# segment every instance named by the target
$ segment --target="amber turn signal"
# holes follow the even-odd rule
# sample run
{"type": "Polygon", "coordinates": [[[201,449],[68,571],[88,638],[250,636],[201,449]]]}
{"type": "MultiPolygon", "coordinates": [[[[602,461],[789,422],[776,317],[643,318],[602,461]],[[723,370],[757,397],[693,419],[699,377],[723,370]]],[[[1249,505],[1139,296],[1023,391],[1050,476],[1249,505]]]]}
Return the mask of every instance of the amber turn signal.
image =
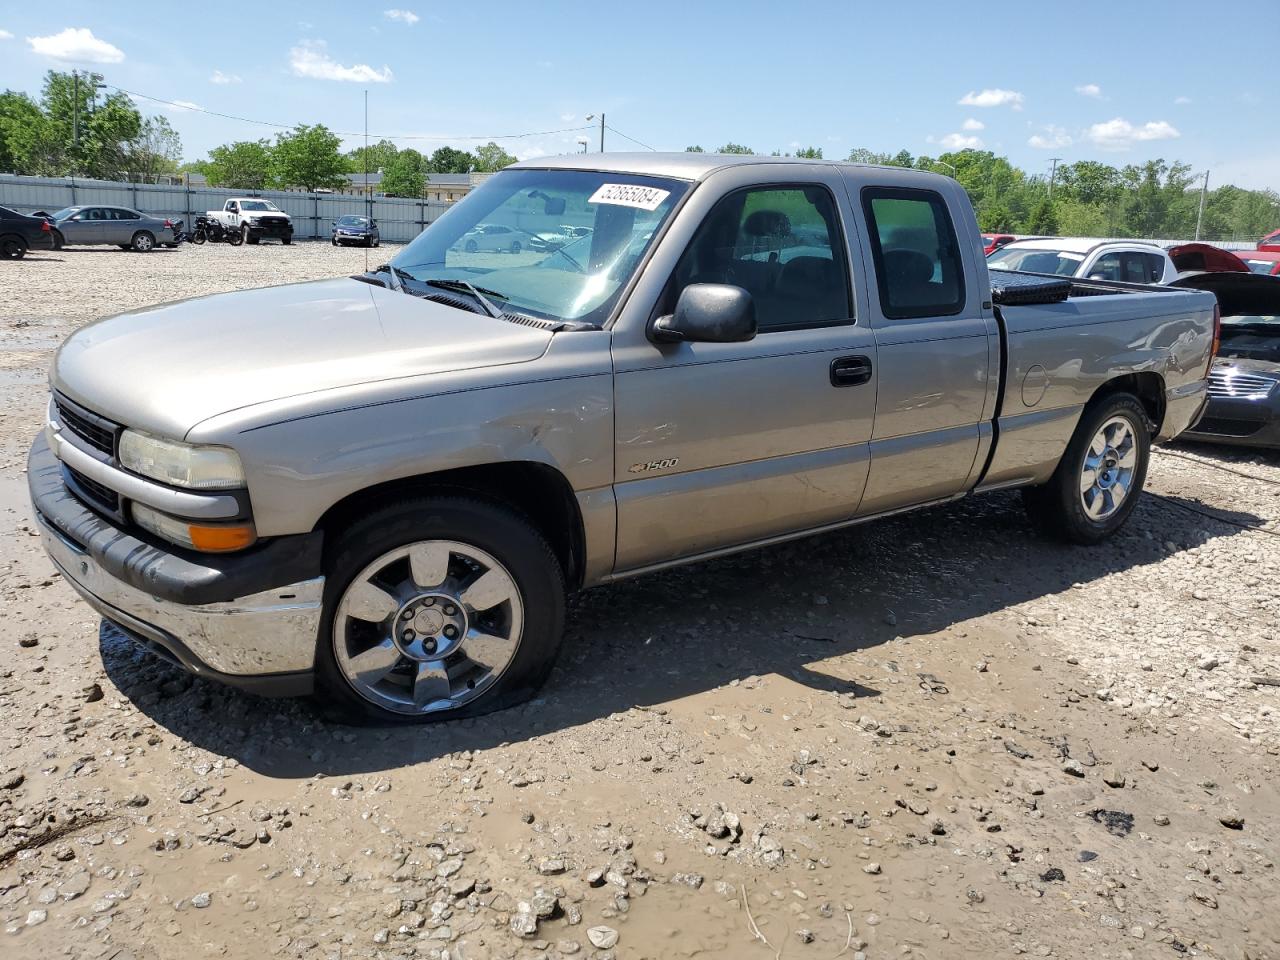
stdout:
{"type": "Polygon", "coordinates": [[[253,544],[256,539],[256,531],[252,524],[226,526],[222,525],[210,526],[190,524],[188,530],[191,544],[195,549],[206,552],[227,552],[243,549],[253,544]]]}

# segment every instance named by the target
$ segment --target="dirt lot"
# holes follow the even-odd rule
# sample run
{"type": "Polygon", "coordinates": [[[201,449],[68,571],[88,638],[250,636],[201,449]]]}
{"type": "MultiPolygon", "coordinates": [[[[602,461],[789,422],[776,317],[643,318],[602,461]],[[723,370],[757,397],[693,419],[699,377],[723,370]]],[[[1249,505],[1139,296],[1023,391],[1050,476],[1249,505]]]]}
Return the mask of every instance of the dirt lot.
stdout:
{"type": "Polygon", "coordinates": [[[46,254],[4,266],[0,347],[0,594],[4,615],[0,669],[0,956],[102,958],[291,957],[606,958],[1175,957],[1280,958],[1280,795],[1280,457],[1181,446],[1155,455],[1147,495],[1125,531],[1101,549],[1067,549],[1034,538],[1013,495],[1002,494],[591,592],[575,600],[561,664],[536,702],[486,719],[409,730],[339,727],[309,704],[261,700],[196,681],[130,648],[55,576],[31,529],[23,474],[27,444],[43,422],[45,372],[55,345],[79,324],[134,306],[237,288],[355,272],[365,252],[300,245],[190,248],[139,255],[109,250],[46,254]]]}

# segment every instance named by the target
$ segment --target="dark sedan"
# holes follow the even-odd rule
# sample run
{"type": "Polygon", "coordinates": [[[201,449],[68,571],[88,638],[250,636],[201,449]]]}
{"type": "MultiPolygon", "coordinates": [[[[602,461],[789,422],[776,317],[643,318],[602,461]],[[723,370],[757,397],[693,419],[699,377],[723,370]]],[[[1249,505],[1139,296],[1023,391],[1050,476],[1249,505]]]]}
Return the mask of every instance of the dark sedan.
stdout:
{"type": "Polygon", "coordinates": [[[378,247],[380,243],[380,234],[376,219],[358,216],[343,216],[334,223],[331,233],[331,242],[334,246],[345,244],[356,244],[369,247],[378,247]]]}
{"type": "Polygon", "coordinates": [[[55,250],[54,236],[53,231],[47,219],[40,217],[26,216],[4,207],[0,207],[0,259],[18,259],[24,257],[28,250],[55,250]]]}

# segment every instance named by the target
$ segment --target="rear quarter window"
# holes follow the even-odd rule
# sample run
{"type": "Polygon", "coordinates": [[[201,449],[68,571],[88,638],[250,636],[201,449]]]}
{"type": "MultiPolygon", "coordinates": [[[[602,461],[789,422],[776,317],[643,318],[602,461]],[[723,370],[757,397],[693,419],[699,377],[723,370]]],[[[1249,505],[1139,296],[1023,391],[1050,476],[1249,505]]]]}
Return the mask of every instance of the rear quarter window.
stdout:
{"type": "Polygon", "coordinates": [[[882,312],[886,318],[903,319],[953,315],[962,312],[965,300],[963,264],[950,214],[940,194],[926,190],[867,187],[862,192],[862,203],[868,226],[882,312]]]}

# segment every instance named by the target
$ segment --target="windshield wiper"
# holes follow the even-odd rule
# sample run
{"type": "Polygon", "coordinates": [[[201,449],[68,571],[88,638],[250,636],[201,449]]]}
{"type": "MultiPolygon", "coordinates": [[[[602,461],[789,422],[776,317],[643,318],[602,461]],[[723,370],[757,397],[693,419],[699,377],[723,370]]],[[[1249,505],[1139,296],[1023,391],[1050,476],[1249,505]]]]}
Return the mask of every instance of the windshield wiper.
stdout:
{"type": "Polygon", "coordinates": [[[388,288],[392,290],[398,290],[405,293],[410,293],[403,282],[405,278],[413,279],[409,274],[390,264],[383,264],[376,267],[373,272],[374,274],[383,273],[388,274],[388,288]]]}
{"type": "Polygon", "coordinates": [[[504,300],[509,300],[506,296],[498,292],[476,286],[465,280],[453,279],[429,279],[422,282],[427,286],[448,290],[460,290],[469,294],[476,300],[490,317],[497,319],[503,319],[503,311],[487,298],[491,296],[504,300]]]}

